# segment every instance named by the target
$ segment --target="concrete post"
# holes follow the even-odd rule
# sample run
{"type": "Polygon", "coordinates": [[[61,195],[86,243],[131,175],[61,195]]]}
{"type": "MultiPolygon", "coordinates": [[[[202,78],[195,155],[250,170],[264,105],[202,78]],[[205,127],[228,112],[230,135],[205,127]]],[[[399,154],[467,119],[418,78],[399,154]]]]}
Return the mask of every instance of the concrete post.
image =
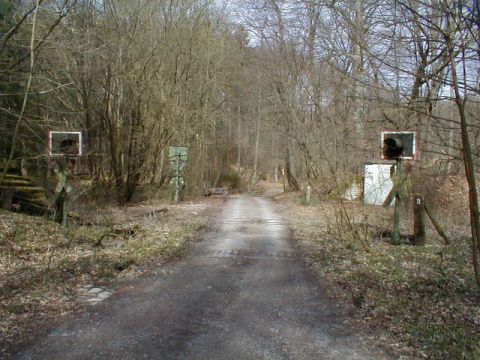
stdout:
{"type": "Polygon", "coordinates": [[[308,185],[304,188],[304,204],[306,205],[310,205],[311,203],[311,187],[312,186],[308,185]]]}

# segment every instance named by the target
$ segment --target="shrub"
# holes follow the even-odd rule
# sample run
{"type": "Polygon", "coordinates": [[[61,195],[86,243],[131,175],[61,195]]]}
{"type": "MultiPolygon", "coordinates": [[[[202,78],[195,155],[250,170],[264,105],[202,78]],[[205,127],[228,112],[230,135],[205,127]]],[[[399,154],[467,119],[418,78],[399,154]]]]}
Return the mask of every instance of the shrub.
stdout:
{"type": "Polygon", "coordinates": [[[230,189],[240,189],[241,187],[241,180],[240,176],[237,171],[236,171],[232,169],[228,169],[228,170],[224,172],[221,178],[220,183],[221,185],[229,188],[230,189]]]}

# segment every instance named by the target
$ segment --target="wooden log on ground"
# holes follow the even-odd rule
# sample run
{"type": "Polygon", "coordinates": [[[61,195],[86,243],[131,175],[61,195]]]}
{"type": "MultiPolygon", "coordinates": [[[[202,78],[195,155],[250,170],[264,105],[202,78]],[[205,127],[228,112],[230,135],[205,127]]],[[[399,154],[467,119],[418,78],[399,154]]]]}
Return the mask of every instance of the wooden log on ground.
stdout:
{"type": "Polygon", "coordinates": [[[41,192],[45,192],[45,188],[37,186],[8,186],[0,185],[0,190],[8,189],[12,189],[16,192],[29,193],[41,192]]]}
{"type": "Polygon", "coordinates": [[[25,176],[13,174],[8,173],[5,175],[5,179],[14,180],[22,180],[27,181],[31,183],[33,183],[33,181],[32,177],[28,176],[25,176]]]}
{"type": "Polygon", "coordinates": [[[108,231],[101,235],[98,239],[93,245],[94,248],[99,247],[104,247],[102,241],[107,237],[114,237],[126,240],[133,238],[134,238],[141,229],[139,225],[138,224],[130,227],[124,228],[117,228],[113,227],[108,231]]]}
{"type": "Polygon", "coordinates": [[[10,193],[13,192],[13,202],[23,201],[24,202],[29,202],[44,206],[46,206],[48,203],[45,193],[45,189],[40,187],[12,187],[0,186],[0,192],[6,192],[10,193]]]}
{"type": "Polygon", "coordinates": [[[210,188],[205,192],[205,196],[218,195],[224,195],[224,196],[228,195],[228,188],[210,188]]]}
{"type": "MultiPolygon", "coordinates": [[[[48,201],[45,194],[45,188],[36,185],[31,177],[22,175],[20,165],[14,162],[9,165],[8,171],[0,185],[0,207],[11,210],[13,207],[15,210],[37,215],[52,214],[52,210],[49,207],[48,201]]],[[[0,162],[0,171],[3,171],[5,164],[0,162]]]]}
{"type": "Polygon", "coordinates": [[[110,231],[112,233],[119,235],[126,236],[132,238],[134,238],[141,229],[139,225],[137,224],[132,226],[123,228],[116,227],[112,227],[110,231]]]}
{"type": "Polygon", "coordinates": [[[168,212],[168,208],[162,208],[158,209],[155,209],[151,211],[134,216],[136,217],[155,218],[159,214],[167,214],[168,212]]]}
{"type": "Polygon", "coordinates": [[[30,197],[26,197],[19,195],[21,194],[14,193],[13,197],[14,201],[20,202],[30,203],[35,204],[41,206],[47,206],[48,204],[46,197],[35,197],[37,198],[30,197]]]}
{"type": "Polygon", "coordinates": [[[31,182],[31,181],[21,179],[17,179],[5,178],[0,184],[2,186],[14,186],[12,187],[21,186],[33,186],[31,182]]]}
{"type": "Polygon", "coordinates": [[[19,202],[18,200],[19,211],[34,215],[44,215],[53,216],[54,211],[47,206],[43,204],[37,204],[30,202],[20,200],[19,202]]]}

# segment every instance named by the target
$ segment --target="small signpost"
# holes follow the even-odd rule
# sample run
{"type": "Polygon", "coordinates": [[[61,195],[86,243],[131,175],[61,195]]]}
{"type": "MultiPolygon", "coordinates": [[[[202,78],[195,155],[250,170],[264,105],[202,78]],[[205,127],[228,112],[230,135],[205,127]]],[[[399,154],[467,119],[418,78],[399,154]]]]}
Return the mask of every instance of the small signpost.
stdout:
{"type": "Polygon", "coordinates": [[[188,160],[188,154],[189,150],[187,146],[171,146],[169,150],[169,161],[171,166],[174,173],[171,181],[175,186],[174,198],[174,202],[177,203],[180,201],[180,189],[184,184],[182,173],[185,167],[188,160]]]}
{"type": "MultiPolygon", "coordinates": [[[[385,131],[381,133],[382,149],[382,159],[389,160],[395,160],[395,165],[391,166],[390,171],[390,179],[393,186],[382,204],[386,208],[390,207],[394,200],[394,229],[391,241],[393,245],[400,245],[400,205],[407,197],[407,175],[402,160],[406,159],[413,160],[418,160],[416,132],[408,131],[385,131]]],[[[413,197],[414,229],[414,240],[413,245],[418,246],[424,246],[426,242],[425,219],[427,215],[437,232],[444,240],[447,245],[451,242],[434,216],[423,196],[417,193],[413,197]]],[[[367,194],[367,172],[366,170],[365,185],[365,194],[367,194]]]]}

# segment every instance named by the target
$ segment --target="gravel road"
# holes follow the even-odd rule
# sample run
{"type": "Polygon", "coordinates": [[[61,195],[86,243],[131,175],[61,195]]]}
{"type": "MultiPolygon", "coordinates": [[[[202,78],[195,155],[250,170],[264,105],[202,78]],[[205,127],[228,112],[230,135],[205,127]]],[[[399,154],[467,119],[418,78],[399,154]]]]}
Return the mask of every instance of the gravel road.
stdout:
{"type": "Polygon", "coordinates": [[[339,307],[325,295],[318,283],[311,278],[292,245],[289,232],[279,215],[274,212],[268,199],[251,197],[233,197],[228,199],[224,208],[212,222],[212,230],[205,234],[202,241],[195,243],[186,257],[163,268],[161,275],[130,281],[119,286],[113,296],[98,304],[89,307],[88,311],[47,331],[34,342],[22,345],[13,356],[18,359],[254,359],[384,359],[385,355],[367,348],[362,343],[361,337],[343,326],[344,315],[339,307]]]}

